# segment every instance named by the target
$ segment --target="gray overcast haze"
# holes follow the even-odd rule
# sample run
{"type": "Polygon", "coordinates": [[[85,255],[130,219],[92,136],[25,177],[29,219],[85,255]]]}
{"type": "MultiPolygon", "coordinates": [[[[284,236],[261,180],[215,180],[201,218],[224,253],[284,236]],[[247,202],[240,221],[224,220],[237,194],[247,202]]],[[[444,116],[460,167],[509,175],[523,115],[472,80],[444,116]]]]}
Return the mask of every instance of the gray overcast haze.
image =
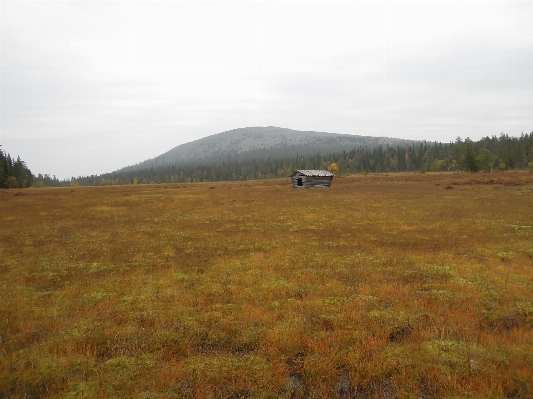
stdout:
{"type": "Polygon", "coordinates": [[[450,142],[458,136],[476,139],[504,133],[514,136],[533,131],[533,1],[450,2],[302,2],[42,1],[0,1],[0,63],[0,143],[6,151],[25,160],[33,173],[47,173],[61,178],[104,173],[157,156],[178,145],[227,130],[251,126],[277,126],[293,129],[450,142]]]}

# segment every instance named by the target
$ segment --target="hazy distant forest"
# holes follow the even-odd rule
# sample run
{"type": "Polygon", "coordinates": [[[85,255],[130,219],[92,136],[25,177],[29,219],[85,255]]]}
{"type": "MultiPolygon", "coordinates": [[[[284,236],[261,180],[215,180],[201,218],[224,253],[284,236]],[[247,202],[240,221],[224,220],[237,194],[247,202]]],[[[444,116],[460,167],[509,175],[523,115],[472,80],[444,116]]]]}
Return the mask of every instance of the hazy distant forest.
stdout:
{"type": "MultiPolygon", "coordinates": [[[[337,176],[358,173],[431,172],[447,171],[462,172],[495,171],[533,169],[533,132],[516,137],[511,137],[503,133],[499,136],[486,137],[478,141],[457,138],[455,142],[448,144],[424,142],[405,147],[382,146],[375,148],[360,147],[338,153],[286,156],[278,157],[270,156],[245,159],[191,162],[140,170],[132,170],[60,180],[53,176],[39,174],[32,180],[35,187],[50,186],[68,186],[72,185],[89,186],[161,183],[175,183],[217,181],[234,181],[285,177],[298,169],[326,169],[334,162],[339,169],[334,171],[337,176]]],[[[29,171],[20,159],[15,162],[3,154],[0,172],[0,186],[9,188],[30,186],[32,182],[31,173],[27,173],[25,179],[21,177],[21,170],[29,171]]]]}

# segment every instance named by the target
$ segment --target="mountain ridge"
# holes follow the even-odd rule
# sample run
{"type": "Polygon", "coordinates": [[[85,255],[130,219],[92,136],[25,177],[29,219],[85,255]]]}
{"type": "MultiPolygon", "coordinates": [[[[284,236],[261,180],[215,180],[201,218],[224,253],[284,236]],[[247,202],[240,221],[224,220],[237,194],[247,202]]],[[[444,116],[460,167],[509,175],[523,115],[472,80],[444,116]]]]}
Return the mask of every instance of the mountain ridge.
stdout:
{"type": "Polygon", "coordinates": [[[274,157],[292,155],[308,155],[316,153],[326,153],[340,151],[361,146],[372,148],[381,145],[407,145],[417,142],[412,140],[321,132],[311,131],[301,131],[271,126],[265,127],[248,127],[234,129],[212,135],[177,146],[158,156],[118,170],[119,172],[193,162],[214,162],[222,160],[240,160],[261,157],[274,157]]]}

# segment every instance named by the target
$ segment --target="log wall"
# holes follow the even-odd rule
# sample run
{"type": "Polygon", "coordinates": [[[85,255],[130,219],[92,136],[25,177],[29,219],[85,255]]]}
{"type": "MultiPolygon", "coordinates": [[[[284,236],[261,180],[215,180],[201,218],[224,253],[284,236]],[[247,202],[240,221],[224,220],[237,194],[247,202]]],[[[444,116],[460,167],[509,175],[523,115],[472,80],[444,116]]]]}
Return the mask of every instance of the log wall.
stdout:
{"type": "Polygon", "coordinates": [[[291,177],[293,188],[321,188],[330,187],[332,182],[333,177],[323,176],[293,176],[291,177]],[[303,185],[298,185],[298,179],[301,179],[303,185]]]}

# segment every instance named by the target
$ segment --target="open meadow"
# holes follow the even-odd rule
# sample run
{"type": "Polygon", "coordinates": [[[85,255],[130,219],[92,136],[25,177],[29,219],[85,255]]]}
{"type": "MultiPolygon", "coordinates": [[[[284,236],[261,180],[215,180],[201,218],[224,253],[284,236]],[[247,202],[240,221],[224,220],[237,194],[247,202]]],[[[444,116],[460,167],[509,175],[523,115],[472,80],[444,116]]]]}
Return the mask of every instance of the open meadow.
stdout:
{"type": "Polygon", "coordinates": [[[416,398],[420,397],[533,398],[533,172],[508,172],[488,174],[400,174],[336,178],[330,189],[293,189],[288,179],[239,182],[0,190],[0,397],[132,398],[416,398]]]}

